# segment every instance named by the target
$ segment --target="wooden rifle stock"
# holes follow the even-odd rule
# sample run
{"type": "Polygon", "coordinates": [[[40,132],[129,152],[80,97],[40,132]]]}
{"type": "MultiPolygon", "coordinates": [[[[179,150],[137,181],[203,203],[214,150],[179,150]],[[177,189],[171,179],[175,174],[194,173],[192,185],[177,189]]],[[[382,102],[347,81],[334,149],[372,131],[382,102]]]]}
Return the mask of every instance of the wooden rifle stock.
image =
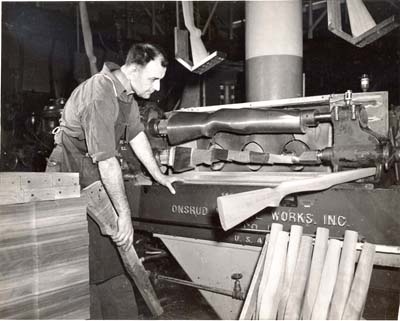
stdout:
{"type": "Polygon", "coordinates": [[[374,175],[376,171],[375,167],[358,169],[321,175],[315,178],[300,180],[282,182],[276,188],[266,188],[224,196],[217,197],[217,206],[221,224],[224,230],[228,230],[233,227],[249,218],[263,209],[267,207],[277,207],[282,199],[289,194],[301,192],[325,190],[335,185],[352,181],[374,175]]]}
{"type": "Polygon", "coordinates": [[[190,40],[192,55],[193,65],[195,65],[208,56],[207,51],[201,38],[201,30],[197,28],[194,23],[194,19],[193,2],[191,1],[182,1],[182,9],[184,17],[184,22],[186,27],[189,31],[190,35],[190,40]]]}
{"type": "MultiPolygon", "coordinates": [[[[87,211],[89,216],[97,223],[103,235],[112,235],[117,233],[118,227],[118,217],[112,204],[101,182],[97,181],[82,190],[82,194],[86,196],[88,203],[87,211]]],[[[163,308],[162,308],[150,281],[147,273],[142,263],[138,257],[133,245],[126,251],[125,251],[118,247],[119,253],[122,259],[128,273],[135,283],[149,309],[154,316],[160,316],[163,312],[163,308]]]]}

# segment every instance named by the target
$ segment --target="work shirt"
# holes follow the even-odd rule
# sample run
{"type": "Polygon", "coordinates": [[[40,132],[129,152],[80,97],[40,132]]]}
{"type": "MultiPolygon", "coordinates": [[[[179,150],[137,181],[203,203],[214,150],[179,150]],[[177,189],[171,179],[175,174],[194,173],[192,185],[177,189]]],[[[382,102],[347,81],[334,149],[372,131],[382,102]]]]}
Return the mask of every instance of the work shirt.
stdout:
{"type": "Polygon", "coordinates": [[[72,154],[64,157],[68,171],[79,172],[81,186],[84,187],[100,179],[97,162],[108,159],[117,155],[118,144],[121,139],[129,141],[144,129],[140,119],[139,109],[132,92],[126,89],[131,87],[129,81],[122,73],[119,66],[113,63],[106,62],[101,72],[93,76],[81,84],[75,89],[66,103],[60,124],[63,132],[62,143],[66,148],[66,152],[72,154]],[[121,81],[116,77],[116,73],[120,74],[121,81]]]}
{"type": "MultiPolygon", "coordinates": [[[[49,158],[51,162],[60,164],[60,172],[79,172],[81,189],[96,181],[101,180],[97,162],[116,156],[120,138],[129,141],[145,129],[140,121],[139,109],[132,92],[129,80],[122,73],[119,66],[113,63],[105,63],[103,70],[81,84],[75,89],[66,103],[60,124],[61,130],[55,137],[56,146],[49,158]],[[115,77],[119,72],[119,78],[115,77]]],[[[109,237],[102,236],[96,223],[88,215],[90,283],[96,284],[106,281],[124,272],[124,268],[115,246],[109,237]]]]}

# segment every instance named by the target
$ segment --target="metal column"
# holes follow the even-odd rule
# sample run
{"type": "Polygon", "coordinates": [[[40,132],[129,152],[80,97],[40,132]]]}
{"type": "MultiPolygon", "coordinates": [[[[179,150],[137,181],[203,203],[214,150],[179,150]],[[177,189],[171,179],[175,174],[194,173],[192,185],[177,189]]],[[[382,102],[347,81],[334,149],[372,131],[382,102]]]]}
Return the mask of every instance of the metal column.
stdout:
{"type": "Polygon", "coordinates": [[[245,54],[246,62],[246,85],[247,101],[255,101],[298,97],[302,96],[302,58],[303,54],[302,23],[302,2],[297,0],[286,0],[282,1],[252,1],[246,2],[246,50],[245,54]]]}
{"type": "MultiPolygon", "coordinates": [[[[302,1],[296,0],[283,0],[281,1],[247,1],[245,7],[246,22],[245,43],[246,49],[245,53],[246,83],[246,97],[249,102],[256,101],[302,97],[302,62],[303,50],[302,27],[302,1]]],[[[266,151],[260,147],[268,148],[268,152],[275,153],[281,153],[284,145],[294,137],[291,135],[281,134],[279,135],[252,135],[251,143],[247,144],[247,149],[260,152],[266,151]]],[[[268,169],[274,171],[280,171],[279,167],[268,169]]]]}

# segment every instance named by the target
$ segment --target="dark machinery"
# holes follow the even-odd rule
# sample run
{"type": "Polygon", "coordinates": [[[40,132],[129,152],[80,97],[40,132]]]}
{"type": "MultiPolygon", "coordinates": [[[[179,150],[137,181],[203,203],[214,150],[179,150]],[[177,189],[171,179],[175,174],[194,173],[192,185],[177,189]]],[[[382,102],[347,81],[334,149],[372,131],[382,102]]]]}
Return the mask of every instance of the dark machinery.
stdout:
{"type": "MultiPolygon", "coordinates": [[[[395,219],[393,209],[397,207],[398,189],[374,189],[374,184],[384,181],[385,177],[397,172],[395,167],[388,168],[399,159],[399,152],[390,134],[387,92],[347,94],[292,99],[188,109],[167,114],[165,119],[147,119],[151,139],[157,140],[157,149],[155,153],[161,163],[183,180],[185,184],[177,184],[177,196],[172,198],[161,186],[142,187],[140,198],[140,210],[134,220],[136,225],[152,231],[184,236],[195,235],[200,238],[224,240],[230,242],[260,244],[258,233],[265,234],[273,220],[288,224],[303,224],[306,231],[313,232],[316,226],[329,226],[338,237],[347,228],[354,228],[373,242],[385,244],[400,244],[400,238],[391,221],[395,219]],[[325,172],[372,166],[378,169],[376,177],[358,184],[350,184],[323,192],[290,196],[283,200],[279,208],[264,210],[241,226],[228,233],[222,233],[216,210],[216,196],[253,189],[259,186],[275,186],[279,181],[279,177],[304,176],[312,172],[325,172]],[[268,147],[263,141],[263,136],[281,134],[293,134],[292,139],[282,146],[279,153],[270,153],[268,147]],[[377,226],[375,210],[377,206],[392,220],[382,219],[377,226]],[[373,216],[372,225],[366,218],[373,216]]],[[[128,192],[134,183],[128,181],[127,185],[128,192]]]]}
{"type": "MultiPolygon", "coordinates": [[[[394,183],[398,178],[397,164],[399,153],[396,142],[397,118],[389,116],[387,92],[348,93],[343,94],[275,100],[249,103],[192,108],[171,112],[161,118],[157,115],[144,120],[157,158],[167,174],[173,174],[181,178],[182,182],[176,184],[177,195],[173,196],[164,187],[156,185],[142,186],[128,173],[125,186],[134,215],[133,220],[135,228],[146,230],[161,238],[189,276],[204,285],[222,284],[221,288],[230,289],[232,285],[231,274],[243,273],[242,288],[247,289],[256,257],[253,249],[262,246],[265,236],[273,222],[279,222],[288,230],[293,223],[303,226],[304,233],[313,235],[318,226],[329,227],[331,237],[342,239],[345,230],[357,230],[361,238],[373,243],[383,245],[394,258],[386,266],[399,266],[400,227],[397,210],[400,206],[400,189],[394,183]],[[358,182],[343,184],[322,192],[312,192],[289,195],[281,201],[279,207],[264,209],[243,223],[227,231],[222,230],[217,211],[217,197],[264,187],[273,187],[286,180],[306,178],[316,174],[347,170],[362,167],[377,167],[376,176],[358,182]],[[272,138],[283,134],[289,139],[279,146],[270,143],[272,138]],[[396,120],[389,125],[389,117],[396,120]],[[224,276],[217,275],[222,268],[224,276]],[[205,275],[202,270],[211,268],[205,275]]],[[[219,312],[222,317],[234,318],[240,305],[209,294],[208,301],[224,311],[219,312]]]]}

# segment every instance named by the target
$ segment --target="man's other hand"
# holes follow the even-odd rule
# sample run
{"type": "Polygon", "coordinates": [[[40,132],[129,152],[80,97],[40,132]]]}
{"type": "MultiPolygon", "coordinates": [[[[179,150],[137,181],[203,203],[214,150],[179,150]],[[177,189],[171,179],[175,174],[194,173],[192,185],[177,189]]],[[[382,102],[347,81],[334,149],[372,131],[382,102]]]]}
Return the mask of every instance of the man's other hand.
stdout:
{"type": "Polygon", "coordinates": [[[120,216],[118,219],[118,233],[112,236],[112,240],[115,242],[118,247],[122,247],[123,250],[126,251],[132,246],[133,240],[134,231],[133,229],[131,217],[120,216]]]}
{"type": "Polygon", "coordinates": [[[172,184],[173,183],[177,181],[182,181],[182,180],[178,178],[173,176],[162,175],[158,177],[157,176],[157,181],[162,185],[167,187],[172,194],[176,194],[176,192],[172,184]]]}

